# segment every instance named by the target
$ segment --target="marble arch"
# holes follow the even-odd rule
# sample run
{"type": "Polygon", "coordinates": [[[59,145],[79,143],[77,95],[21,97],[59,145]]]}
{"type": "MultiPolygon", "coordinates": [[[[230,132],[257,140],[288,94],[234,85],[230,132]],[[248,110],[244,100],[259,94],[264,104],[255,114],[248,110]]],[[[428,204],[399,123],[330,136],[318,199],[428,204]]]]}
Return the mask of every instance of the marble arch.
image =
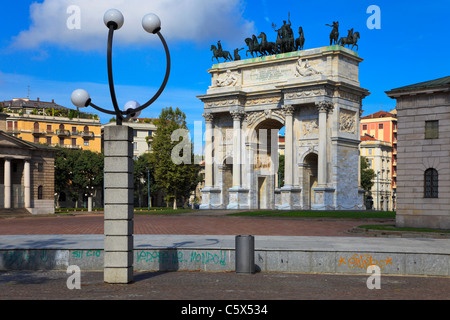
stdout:
{"type": "Polygon", "coordinates": [[[204,103],[205,131],[205,186],[202,190],[202,209],[281,209],[285,210],[308,209],[320,210],[331,209],[359,209],[363,207],[362,192],[359,186],[359,123],[363,98],[370,93],[359,85],[359,64],[362,60],[357,53],[341,46],[336,45],[295,52],[216,64],[208,71],[211,75],[211,85],[205,94],[197,97],[204,103]],[[276,168],[278,164],[278,144],[274,145],[269,132],[283,127],[285,131],[285,148],[284,185],[280,185],[276,168]],[[232,156],[232,164],[216,163],[213,158],[225,159],[232,156]],[[314,68],[315,73],[301,72],[307,59],[309,68],[314,68]],[[217,80],[231,76],[237,81],[226,82],[217,80]]]}

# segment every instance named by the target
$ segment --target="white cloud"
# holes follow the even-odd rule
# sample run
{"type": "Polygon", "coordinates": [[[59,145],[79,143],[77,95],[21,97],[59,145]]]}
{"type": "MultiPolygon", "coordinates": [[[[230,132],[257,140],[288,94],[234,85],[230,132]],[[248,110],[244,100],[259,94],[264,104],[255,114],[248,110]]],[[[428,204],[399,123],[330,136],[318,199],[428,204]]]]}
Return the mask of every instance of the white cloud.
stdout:
{"type": "MultiPolygon", "coordinates": [[[[125,20],[124,26],[115,33],[115,45],[128,45],[145,44],[151,42],[152,37],[144,31],[141,25],[142,17],[147,13],[153,12],[159,16],[162,22],[162,28],[161,32],[168,41],[191,41],[197,43],[220,40],[231,43],[239,43],[254,32],[254,24],[242,17],[240,0],[97,0],[45,0],[41,3],[33,3],[30,7],[30,18],[32,22],[28,30],[21,31],[13,40],[13,47],[35,49],[46,44],[55,45],[80,50],[102,49],[105,45],[107,34],[107,30],[103,22],[103,15],[108,9],[115,8],[123,13],[125,20]],[[72,6],[77,6],[79,10],[79,24],[77,24],[77,11],[67,10],[72,6]],[[68,28],[68,19],[70,24],[76,28],[68,28]]],[[[158,37],[153,37],[154,42],[158,37]]]]}

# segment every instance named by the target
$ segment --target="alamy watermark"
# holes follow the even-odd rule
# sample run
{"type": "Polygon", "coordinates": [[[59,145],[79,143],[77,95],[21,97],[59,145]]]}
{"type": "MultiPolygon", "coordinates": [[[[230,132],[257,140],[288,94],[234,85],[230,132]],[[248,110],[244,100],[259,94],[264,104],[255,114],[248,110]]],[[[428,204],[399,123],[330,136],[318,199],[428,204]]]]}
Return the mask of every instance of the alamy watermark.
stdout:
{"type": "Polygon", "coordinates": [[[375,5],[371,5],[367,8],[366,12],[367,14],[371,14],[368,18],[366,22],[367,28],[372,30],[373,29],[381,29],[381,10],[379,6],[375,5]]]}
{"type": "Polygon", "coordinates": [[[171,136],[172,142],[176,143],[173,148],[171,154],[171,159],[174,164],[192,164],[192,158],[191,160],[192,146],[196,151],[200,150],[197,146],[201,146],[201,155],[195,154],[194,162],[196,163],[203,159],[206,165],[215,164],[219,165],[236,164],[253,164],[258,166],[258,168],[268,170],[271,174],[278,172],[278,165],[279,129],[273,129],[246,130],[238,129],[221,129],[215,128],[204,132],[198,133],[198,126],[194,125],[194,142],[190,138],[190,133],[188,129],[178,129],[173,132],[171,136]],[[236,154],[235,148],[239,148],[240,153],[236,154]],[[203,140],[205,141],[203,149],[203,140]]]}
{"type": "Polygon", "coordinates": [[[366,282],[367,288],[371,290],[374,289],[381,289],[381,274],[380,267],[376,265],[369,265],[366,272],[372,274],[367,280],[366,282]]]}
{"type": "Polygon", "coordinates": [[[66,21],[66,25],[69,30],[77,30],[81,29],[81,10],[79,6],[76,5],[72,5],[68,7],[67,8],[66,12],[69,16],[66,21]]]}
{"type": "Polygon", "coordinates": [[[81,271],[79,267],[75,265],[72,265],[68,267],[66,272],[67,274],[71,274],[68,278],[66,282],[67,288],[71,290],[76,289],[81,289],[81,271]]]}

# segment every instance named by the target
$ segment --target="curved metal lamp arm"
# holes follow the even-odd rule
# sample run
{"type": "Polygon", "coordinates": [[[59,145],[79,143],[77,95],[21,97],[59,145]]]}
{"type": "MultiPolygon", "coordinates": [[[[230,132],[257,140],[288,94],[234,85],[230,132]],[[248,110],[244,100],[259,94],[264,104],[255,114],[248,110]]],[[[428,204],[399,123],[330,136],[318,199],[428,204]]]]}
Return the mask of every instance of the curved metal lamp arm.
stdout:
{"type": "Polygon", "coordinates": [[[107,110],[97,106],[94,104],[89,100],[86,106],[90,106],[101,112],[113,115],[116,115],[116,112],[114,111],[107,110]]]}
{"type": "Polygon", "coordinates": [[[115,111],[110,111],[97,106],[90,101],[86,104],[102,112],[113,115],[117,116],[116,123],[121,126],[125,114],[125,116],[132,113],[138,112],[146,108],[158,99],[158,98],[164,90],[167,84],[169,78],[171,66],[171,61],[169,49],[167,44],[164,38],[160,32],[156,32],[164,46],[166,57],[166,71],[165,76],[163,82],[160,87],[156,94],[149,100],[146,103],[135,109],[129,110],[125,112],[120,110],[117,103],[117,99],[115,93],[113,77],[112,68],[112,46],[113,40],[114,26],[110,24],[109,28],[107,54],[107,59],[108,79],[111,98],[113,106],[115,111]]]}
{"type": "Polygon", "coordinates": [[[138,108],[134,109],[133,112],[141,111],[153,103],[160,96],[163,91],[164,90],[169,78],[171,65],[170,53],[166,42],[164,38],[160,32],[158,30],[157,34],[163,44],[165,50],[167,63],[166,66],[166,70],[165,77],[162,84],[160,88],[154,96],[148,101],[143,105],[138,108]]]}
{"type": "Polygon", "coordinates": [[[115,27],[112,23],[109,27],[108,39],[107,48],[107,60],[108,78],[110,93],[112,102],[115,112],[117,116],[117,124],[121,126],[123,118],[122,113],[118,106],[115,91],[113,79],[112,68],[112,49],[113,35],[115,28],[115,27]]]}

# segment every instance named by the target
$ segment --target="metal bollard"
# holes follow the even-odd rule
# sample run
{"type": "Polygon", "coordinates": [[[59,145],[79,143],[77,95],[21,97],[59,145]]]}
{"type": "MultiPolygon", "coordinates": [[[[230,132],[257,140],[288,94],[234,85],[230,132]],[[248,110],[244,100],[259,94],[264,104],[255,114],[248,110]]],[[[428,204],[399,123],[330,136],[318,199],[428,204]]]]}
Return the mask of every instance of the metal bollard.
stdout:
{"type": "Polygon", "coordinates": [[[238,235],[235,239],[235,257],[236,273],[255,273],[254,252],[254,236],[250,235],[238,235]]]}

